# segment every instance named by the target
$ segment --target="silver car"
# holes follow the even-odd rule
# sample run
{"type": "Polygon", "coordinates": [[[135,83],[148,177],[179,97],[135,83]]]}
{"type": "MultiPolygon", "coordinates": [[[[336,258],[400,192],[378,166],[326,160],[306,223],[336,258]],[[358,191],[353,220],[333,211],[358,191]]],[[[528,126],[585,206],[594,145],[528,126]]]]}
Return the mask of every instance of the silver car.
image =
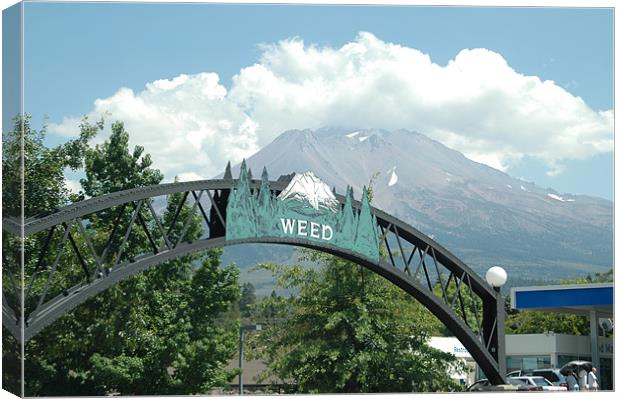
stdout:
{"type": "Polygon", "coordinates": [[[557,386],[553,385],[550,381],[543,377],[539,376],[521,376],[509,378],[510,381],[520,381],[524,384],[539,387],[544,391],[567,391],[567,388],[562,386],[557,386]]]}
{"type": "Polygon", "coordinates": [[[566,377],[560,373],[560,369],[553,369],[550,368],[546,369],[535,369],[527,375],[538,376],[543,377],[550,381],[553,385],[558,386],[568,387],[566,377]]]}

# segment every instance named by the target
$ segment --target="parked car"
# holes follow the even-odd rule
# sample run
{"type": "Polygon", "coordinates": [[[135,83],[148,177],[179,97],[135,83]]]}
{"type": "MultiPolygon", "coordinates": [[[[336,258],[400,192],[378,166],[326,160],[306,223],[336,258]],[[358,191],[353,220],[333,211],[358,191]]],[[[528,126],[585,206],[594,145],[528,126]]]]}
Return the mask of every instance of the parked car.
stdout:
{"type": "Polygon", "coordinates": [[[506,377],[510,378],[511,377],[518,377],[526,374],[525,373],[523,370],[515,370],[513,371],[512,371],[507,374],[506,373],[506,377]]]}
{"type": "Polygon", "coordinates": [[[529,386],[533,386],[541,388],[540,390],[547,391],[566,391],[568,387],[557,386],[553,385],[550,381],[545,378],[541,376],[522,376],[516,377],[509,378],[510,383],[516,382],[520,382],[529,386]]]}
{"type": "Polygon", "coordinates": [[[546,369],[536,369],[527,375],[544,377],[554,385],[563,387],[568,388],[568,384],[564,375],[560,373],[560,369],[553,369],[550,368],[546,369]]]}
{"type": "Polygon", "coordinates": [[[488,390],[486,389],[492,385],[487,379],[482,379],[477,381],[476,381],[465,389],[468,391],[474,392],[488,390]]]}
{"type": "Polygon", "coordinates": [[[543,387],[538,385],[532,384],[527,381],[524,381],[520,379],[523,377],[508,377],[507,380],[509,384],[513,385],[518,387],[517,391],[543,391],[543,387]]]}
{"type": "Polygon", "coordinates": [[[491,391],[520,391],[541,390],[537,387],[532,387],[525,385],[520,382],[504,384],[500,385],[494,385],[490,383],[487,379],[482,379],[473,383],[473,384],[466,388],[466,391],[472,392],[491,391]]]}

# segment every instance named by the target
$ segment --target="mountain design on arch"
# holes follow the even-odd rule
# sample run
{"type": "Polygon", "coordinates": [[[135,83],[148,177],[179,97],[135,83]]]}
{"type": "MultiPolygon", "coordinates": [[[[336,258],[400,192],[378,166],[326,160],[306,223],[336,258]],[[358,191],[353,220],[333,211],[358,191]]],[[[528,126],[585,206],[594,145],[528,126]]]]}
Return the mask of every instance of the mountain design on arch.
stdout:
{"type": "Polygon", "coordinates": [[[337,200],[328,185],[323,182],[310,171],[300,174],[295,174],[292,180],[276,199],[289,202],[293,199],[301,204],[300,211],[305,212],[311,209],[310,213],[318,213],[325,209],[330,210],[334,212],[338,211],[339,204],[337,200]]]}
{"type": "Polygon", "coordinates": [[[264,237],[289,238],[325,243],[355,252],[374,261],[379,261],[379,230],[376,218],[370,207],[367,190],[364,186],[360,211],[352,208],[352,188],[347,188],[345,204],[341,205],[327,185],[310,171],[300,174],[296,174],[286,188],[277,196],[271,191],[267,170],[263,169],[260,188],[252,192],[250,185],[250,177],[244,160],[241,165],[239,177],[236,187],[231,191],[226,212],[226,239],[231,240],[264,237]]]}

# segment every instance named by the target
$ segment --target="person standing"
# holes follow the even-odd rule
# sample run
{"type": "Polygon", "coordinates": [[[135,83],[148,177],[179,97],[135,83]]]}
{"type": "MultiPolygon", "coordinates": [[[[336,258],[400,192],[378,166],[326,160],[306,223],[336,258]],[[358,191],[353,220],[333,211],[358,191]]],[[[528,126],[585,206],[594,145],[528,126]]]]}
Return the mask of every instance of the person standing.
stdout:
{"type": "Polygon", "coordinates": [[[587,381],[588,389],[592,391],[597,391],[599,390],[598,379],[596,375],[597,370],[594,366],[588,374],[587,379],[587,381]]]}
{"type": "Polygon", "coordinates": [[[588,386],[587,381],[588,374],[585,369],[581,368],[580,369],[578,374],[579,380],[579,384],[580,390],[588,390],[588,386]]]}
{"type": "Polygon", "coordinates": [[[574,372],[572,370],[568,370],[568,375],[566,379],[569,391],[579,391],[579,385],[576,377],[574,372]]]}

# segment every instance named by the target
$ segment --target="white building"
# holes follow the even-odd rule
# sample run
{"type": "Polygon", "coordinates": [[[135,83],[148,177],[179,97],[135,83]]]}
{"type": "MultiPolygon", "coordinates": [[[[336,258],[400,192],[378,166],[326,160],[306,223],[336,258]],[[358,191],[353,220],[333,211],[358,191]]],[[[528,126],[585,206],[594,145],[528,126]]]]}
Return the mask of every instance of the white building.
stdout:
{"type": "MultiPolygon", "coordinates": [[[[583,360],[592,361],[591,341],[589,336],[575,336],[550,332],[545,334],[530,334],[506,335],[506,353],[507,371],[520,369],[525,370],[539,368],[559,368],[571,360],[583,360]]],[[[612,339],[598,336],[598,350],[600,365],[598,372],[602,389],[613,389],[612,383],[613,371],[613,353],[614,347],[612,339]]]]}
{"type": "Polygon", "coordinates": [[[450,353],[462,361],[465,367],[465,373],[459,373],[451,370],[451,374],[452,378],[467,386],[471,384],[475,381],[476,371],[476,363],[467,350],[456,337],[431,337],[429,344],[429,346],[433,347],[444,352],[450,353]]]}

